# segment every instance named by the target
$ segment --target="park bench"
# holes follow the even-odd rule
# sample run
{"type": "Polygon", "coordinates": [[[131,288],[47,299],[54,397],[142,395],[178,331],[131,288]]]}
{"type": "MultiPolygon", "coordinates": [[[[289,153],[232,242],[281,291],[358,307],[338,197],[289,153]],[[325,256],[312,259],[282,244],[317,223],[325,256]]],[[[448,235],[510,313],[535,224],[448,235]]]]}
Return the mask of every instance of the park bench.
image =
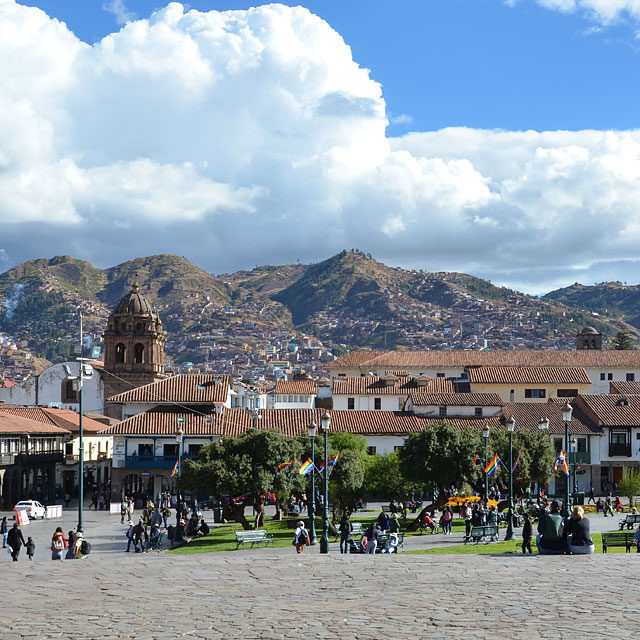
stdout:
{"type": "Polygon", "coordinates": [[[630,530],[634,528],[635,524],[640,523],[640,514],[628,514],[625,518],[619,521],[619,530],[622,531],[625,527],[630,530]]]}
{"type": "Polygon", "coordinates": [[[492,541],[498,541],[498,525],[476,525],[473,526],[469,536],[465,536],[464,543],[473,542],[477,544],[486,538],[488,538],[487,544],[492,541]]]}
{"type": "MultiPolygon", "coordinates": [[[[363,526],[361,522],[352,522],[352,530],[350,536],[351,539],[360,540],[364,532],[363,526]]],[[[336,529],[336,541],[340,535],[339,530],[339,526],[336,529]]]]}
{"type": "Polygon", "coordinates": [[[623,532],[620,531],[616,532],[607,532],[602,534],[603,553],[607,553],[608,547],[625,547],[627,553],[629,553],[633,545],[634,547],[634,534],[630,532],[623,532]]]}
{"type": "MultiPolygon", "coordinates": [[[[376,553],[381,553],[385,547],[390,537],[390,534],[378,534],[377,543],[376,553]]],[[[403,545],[404,533],[398,533],[398,544],[396,548],[396,553],[403,549],[403,545]]]]}
{"type": "Polygon", "coordinates": [[[265,543],[265,547],[271,544],[273,548],[274,540],[273,535],[269,535],[266,530],[251,530],[247,531],[235,531],[237,545],[236,550],[242,545],[243,550],[245,548],[245,544],[250,543],[252,547],[256,545],[259,547],[260,543],[265,543]]]}

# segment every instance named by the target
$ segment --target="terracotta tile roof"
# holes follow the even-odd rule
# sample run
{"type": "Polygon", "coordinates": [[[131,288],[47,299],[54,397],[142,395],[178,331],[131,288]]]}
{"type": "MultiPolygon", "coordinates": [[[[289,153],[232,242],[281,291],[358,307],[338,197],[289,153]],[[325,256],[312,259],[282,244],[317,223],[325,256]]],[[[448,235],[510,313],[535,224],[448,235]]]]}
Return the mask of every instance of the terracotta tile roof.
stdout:
{"type": "Polygon", "coordinates": [[[640,426],[640,396],[636,395],[603,394],[601,395],[582,395],[575,399],[574,408],[582,408],[584,412],[597,420],[601,426],[640,426]]]}
{"type": "MultiPolygon", "coordinates": [[[[221,414],[184,413],[172,407],[161,407],[132,417],[114,426],[104,429],[102,433],[106,435],[175,435],[178,426],[177,421],[178,417],[184,417],[185,421],[180,426],[187,435],[212,436],[237,436],[252,428],[251,418],[244,409],[227,409],[221,414]]],[[[355,433],[363,435],[405,435],[423,430],[429,426],[439,423],[442,419],[421,417],[405,412],[377,411],[345,411],[330,411],[332,431],[355,433]]],[[[260,411],[261,418],[258,422],[258,429],[276,429],[289,436],[306,435],[308,426],[311,421],[319,424],[323,409],[290,409],[278,410],[268,409],[260,411]]],[[[479,430],[487,423],[496,428],[502,428],[499,417],[481,418],[447,418],[447,422],[457,429],[473,428],[479,430]]]]}
{"type": "Polygon", "coordinates": [[[569,367],[621,367],[640,368],[640,350],[503,350],[497,351],[444,350],[440,351],[358,351],[347,354],[326,365],[329,369],[348,368],[360,368],[364,371],[370,368],[384,368],[385,370],[430,367],[500,366],[546,366],[569,367]]]}
{"type": "Polygon", "coordinates": [[[205,404],[226,402],[231,382],[230,376],[205,374],[181,374],[112,396],[106,401],[118,403],[158,403],[205,404]]]}
{"type": "Polygon", "coordinates": [[[636,395],[640,394],[640,382],[618,381],[610,381],[610,394],[625,394],[636,395]]]}
{"type": "MultiPolygon", "coordinates": [[[[539,431],[538,424],[540,420],[545,417],[549,419],[549,434],[565,435],[565,426],[562,417],[562,405],[566,402],[566,398],[559,402],[537,403],[506,403],[503,409],[504,421],[511,417],[515,418],[515,431],[523,429],[535,432],[539,431]]],[[[570,434],[582,434],[601,433],[601,429],[574,407],[574,411],[570,427],[570,434]]]]}
{"type": "Polygon", "coordinates": [[[553,384],[557,383],[580,384],[591,384],[590,379],[584,368],[570,367],[526,367],[522,366],[516,367],[504,367],[484,366],[468,368],[468,376],[471,384],[478,383],[536,384],[553,384]]]}
{"type": "Polygon", "coordinates": [[[275,387],[275,394],[292,394],[315,395],[317,394],[317,382],[314,380],[295,380],[291,381],[277,381],[275,387]]]}
{"type": "Polygon", "coordinates": [[[0,434],[34,434],[43,435],[62,436],[69,435],[69,431],[50,424],[45,424],[16,415],[10,412],[0,411],[0,434]]]}
{"type": "Polygon", "coordinates": [[[452,393],[448,394],[411,394],[411,399],[414,406],[474,406],[478,407],[485,406],[491,406],[498,407],[503,406],[504,403],[498,394],[488,393],[452,393]]]}
{"type": "Polygon", "coordinates": [[[332,395],[408,395],[412,393],[454,393],[456,389],[451,378],[428,378],[425,384],[418,384],[414,378],[398,378],[393,384],[389,385],[377,376],[366,376],[362,377],[356,377],[334,378],[332,385],[332,395]]]}
{"type": "MultiPolygon", "coordinates": [[[[79,414],[69,409],[60,409],[45,407],[26,407],[19,405],[0,405],[0,413],[6,413],[38,422],[45,425],[52,425],[71,432],[75,432],[79,431],[79,414]]],[[[83,421],[83,430],[89,433],[96,433],[104,428],[104,424],[85,415],[83,421]]]]}

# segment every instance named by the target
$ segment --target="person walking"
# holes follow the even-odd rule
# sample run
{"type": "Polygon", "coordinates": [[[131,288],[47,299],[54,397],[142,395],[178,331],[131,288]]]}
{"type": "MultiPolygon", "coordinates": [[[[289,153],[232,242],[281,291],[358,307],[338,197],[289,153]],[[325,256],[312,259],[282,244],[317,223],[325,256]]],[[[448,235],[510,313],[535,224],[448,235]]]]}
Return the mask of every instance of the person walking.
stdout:
{"type": "Polygon", "coordinates": [[[134,537],[134,524],[130,519],[128,522],[129,527],[127,531],[126,532],[126,536],[128,540],[127,549],[126,547],[126,552],[130,552],[130,548],[133,542],[134,546],[134,550],[135,548],[134,537]]]}
{"type": "Polygon", "coordinates": [[[309,537],[303,521],[298,521],[296,530],[295,531],[294,545],[295,545],[297,554],[302,554],[305,546],[309,544],[309,537]]]}
{"type": "Polygon", "coordinates": [[[26,552],[28,557],[31,562],[35,553],[35,544],[33,541],[32,537],[28,537],[26,545],[26,552]]]}
{"type": "Polygon", "coordinates": [[[610,497],[607,497],[605,501],[604,508],[604,517],[607,517],[607,513],[610,513],[611,517],[615,517],[614,516],[611,499],[610,497]]]}
{"type": "Polygon", "coordinates": [[[85,553],[83,544],[85,544],[83,533],[78,530],[75,534],[75,539],[73,547],[73,552],[72,559],[83,559],[87,557],[88,551],[85,553]]]}
{"type": "Polygon", "coordinates": [[[349,553],[350,551],[349,539],[352,531],[353,531],[353,527],[350,521],[347,513],[345,512],[342,518],[339,526],[340,538],[340,553],[349,553]]]}
{"type": "Polygon", "coordinates": [[[71,497],[69,493],[67,491],[64,496],[65,508],[68,508],[70,503],[71,497]]]}
{"type": "Polygon", "coordinates": [[[14,523],[13,527],[9,530],[7,538],[7,544],[11,551],[12,560],[17,563],[21,547],[26,545],[22,532],[17,523],[14,523]]]}
{"type": "Polygon", "coordinates": [[[592,485],[590,488],[588,501],[587,504],[593,503],[594,505],[595,503],[594,487],[592,485]]]}
{"type": "Polygon", "coordinates": [[[8,525],[8,521],[6,515],[2,520],[0,524],[0,533],[2,536],[2,548],[7,548],[8,525]]]}
{"type": "Polygon", "coordinates": [[[67,543],[68,547],[67,552],[65,555],[65,559],[72,559],[73,557],[73,548],[75,540],[75,535],[73,531],[69,530],[67,539],[67,543]]]}
{"type": "Polygon", "coordinates": [[[52,537],[51,546],[52,555],[51,560],[63,560],[64,549],[66,548],[66,541],[61,527],[57,527],[52,537]]]}
{"type": "Polygon", "coordinates": [[[133,527],[132,535],[133,537],[135,551],[136,553],[144,551],[144,543],[147,538],[147,536],[142,520],[139,520],[138,524],[133,527]]]}
{"type": "Polygon", "coordinates": [[[528,551],[529,554],[532,554],[532,527],[531,518],[529,513],[525,512],[523,516],[524,520],[523,524],[522,535],[523,540],[522,543],[522,553],[524,554],[528,551]]]}

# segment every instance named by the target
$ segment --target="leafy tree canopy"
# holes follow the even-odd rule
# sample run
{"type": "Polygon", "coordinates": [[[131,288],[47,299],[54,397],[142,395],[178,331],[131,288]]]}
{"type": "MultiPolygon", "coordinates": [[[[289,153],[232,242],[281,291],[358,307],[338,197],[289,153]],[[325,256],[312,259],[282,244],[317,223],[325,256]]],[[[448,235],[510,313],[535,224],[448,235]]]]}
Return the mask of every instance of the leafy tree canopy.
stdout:
{"type": "Polygon", "coordinates": [[[615,350],[630,350],[634,349],[634,346],[631,337],[629,333],[624,331],[619,331],[612,340],[612,344],[615,350]]]}

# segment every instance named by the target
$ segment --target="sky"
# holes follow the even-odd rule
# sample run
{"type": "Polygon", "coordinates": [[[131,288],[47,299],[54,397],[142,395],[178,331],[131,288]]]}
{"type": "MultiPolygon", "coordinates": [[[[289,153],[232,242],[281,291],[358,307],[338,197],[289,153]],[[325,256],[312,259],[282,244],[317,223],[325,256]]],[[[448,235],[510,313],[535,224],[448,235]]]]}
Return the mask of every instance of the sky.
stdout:
{"type": "Polygon", "coordinates": [[[259,5],[243,2],[194,0],[188,4],[140,0],[0,0],[0,253],[0,271],[26,260],[69,253],[104,268],[140,256],[171,251],[216,274],[267,264],[320,261],[345,248],[358,248],[391,265],[434,271],[462,271],[535,294],[579,281],[588,284],[607,280],[640,283],[640,111],[640,0],[329,0],[259,5]]]}

